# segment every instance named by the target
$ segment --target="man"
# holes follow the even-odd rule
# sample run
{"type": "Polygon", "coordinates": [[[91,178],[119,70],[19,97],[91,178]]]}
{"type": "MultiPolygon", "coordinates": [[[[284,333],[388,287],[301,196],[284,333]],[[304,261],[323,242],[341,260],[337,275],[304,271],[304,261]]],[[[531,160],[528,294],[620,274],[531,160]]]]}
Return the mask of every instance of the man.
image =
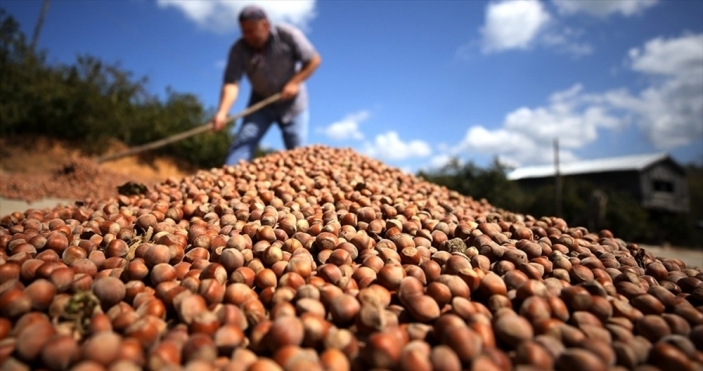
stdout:
{"type": "Polygon", "coordinates": [[[239,83],[244,72],[253,87],[248,104],[250,106],[276,93],[281,93],[281,99],[243,118],[242,123],[229,150],[225,164],[233,165],[242,160],[248,161],[252,159],[256,148],[272,123],[276,122],[281,130],[286,149],[291,149],[303,145],[307,137],[309,115],[307,91],[304,82],[319,66],[321,59],[314,47],[299,29],[289,25],[271,24],[264,10],[256,6],[248,6],[240,12],[239,19],[242,36],[230,49],[222,87],[218,111],[212,119],[213,130],[218,131],[224,127],[227,116],[239,93],[239,83]],[[303,66],[298,69],[298,62],[303,66]]]}

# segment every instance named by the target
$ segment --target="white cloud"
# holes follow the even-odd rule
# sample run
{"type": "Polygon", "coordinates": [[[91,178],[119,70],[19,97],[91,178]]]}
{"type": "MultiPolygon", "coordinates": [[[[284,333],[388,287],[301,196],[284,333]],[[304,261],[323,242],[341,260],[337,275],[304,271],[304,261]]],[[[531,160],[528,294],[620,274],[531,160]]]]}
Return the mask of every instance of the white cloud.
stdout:
{"type": "Polygon", "coordinates": [[[684,74],[690,74],[694,77],[700,77],[703,73],[703,34],[689,34],[678,38],[671,39],[667,39],[660,37],[650,40],[645,44],[644,49],[636,48],[632,48],[629,52],[629,56],[632,62],[631,65],[633,70],[649,74],[655,74],[677,76],[684,74]]]}
{"type": "MultiPolygon", "coordinates": [[[[501,162],[513,167],[526,164],[540,164],[553,162],[554,151],[553,146],[553,141],[540,141],[518,131],[501,128],[494,130],[489,130],[481,126],[474,126],[468,130],[464,140],[455,149],[455,153],[475,152],[497,156],[501,162]]],[[[563,138],[559,137],[560,149],[559,154],[560,162],[570,162],[578,159],[572,150],[566,149],[561,145],[563,138]]]]}
{"type": "Polygon", "coordinates": [[[637,48],[631,49],[629,55],[632,69],[654,78],[654,83],[634,96],[623,90],[610,91],[603,98],[614,107],[631,111],[640,117],[639,126],[655,147],[661,149],[669,149],[684,145],[703,137],[703,34],[689,35],[668,39],[658,38],[648,41],[642,49],[637,48]]]}
{"type": "Polygon", "coordinates": [[[578,32],[566,26],[561,32],[553,31],[545,32],[539,41],[546,46],[553,48],[559,52],[571,55],[576,58],[593,53],[593,47],[589,44],[584,42],[580,42],[575,39],[579,38],[582,34],[582,32],[578,32]]]}
{"type": "Polygon", "coordinates": [[[238,28],[238,14],[244,6],[254,4],[263,8],[267,13],[270,19],[275,22],[285,22],[293,24],[307,31],[309,22],[315,17],[315,0],[260,0],[240,1],[218,0],[157,0],[157,4],[163,8],[173,7],[184,13],[187,18],[204,28],[219,33],[227,33],[238,28]]]}
{"type": "Polygon", "coordinates": [[[431,157],[429,162],[419,168],[419,170],[432,172],[437,171],[449,165],[454,161],[456,161],[456,164],[459,166],[463,165],[463,160],[459,157],[450,155],[446,153],[442,153],[431,157]]]}
{"type": "Polygon", "coordinates": [[[551,18],[541,2],[534,0],[505,0],[505,1],[489,3],[486,9],[486,20],[481,32],[483,38],[482,47],[484,53],[498,52],[511,49],[525,49],[530,47],[539,34],[549,23],[551,18]]]}
{"type": "Polygon", "coordinates": [[[605,107],[590,104],[581,93],[583,87],[579,83],[568,90],[553,94],[549,99],[550,105],[546,107],[538,107],[533,109],[522,107],[506,115],[504,125],[506,129],[528,135],[531,140],[543,144],[549,143],[555,138],[560,138],[560,145],[566,148],[579,148],[596,140],[598,136],[597,129],[602,128],[608,128],[615,129],[623,125],[622,120],[617,117],[610,115],[605,107]]]}
{"type": "MultiPolygon", "coordinates": [[[[538,44],[553,50],[577,58],[593,53],[593,47],[588,43],[578,40],[582,32],[577,32],[567,26],[561,27],[562,21],[559,16],[565,16],[581,13],[603,18],[616,13],[626,16],[631,16],[642,13],[646,9],[656,5],[660,0],[552,0],[558,14],[552,16],[541,0],[496,0],[488,3],[486,7],[484,24],[479,31],[481,35],[480,45],[482,53],[487,54],[513,50],[527,50],[538,44]]],[[[476,42],[474,41],[460,46],[455,53],[458,59],[470,59],[476,42]]]]}
{"type": "Polygon", "coordinates": [[[598,140],[598,129],[604,128],[615,129],[624,125],[625,121],[609,113],[606,108],[592,104],[584,93],[582,84],[576,84],[569,89],[551,94],[548,106],[532,108],[521,107],[507,114],[500,128],[492,130],[479,126],[469,128],[463,141],[453,149],[454,154],[470,151],[499,156],[502,161],[511,164],[542,163],[551,161],[553,156],[553,141],[558,138],[560,147],[560,160],[565,162],[578,159],[572,151],[598,140]]]}
{"type": "Polygon", "coordinates": [[[407,142],[403,142],[395,131],[389,131],[384,134],[377,135],[374,141],[365,143],[363,152],[369,156],[382,160],[401,160],[413,157],[425,157],[433,154],[430,146],[427,142],[420,140],[414,140],[407,142]]]}
{"type": "Polygon", "coordinates": [[[468,130],[464,139],[460,145],[459,150],[474,150],[484,153],[492,153],[490,152],[502,153],[525,150],[532,151],[536,150],[536,143],[527,136],[517,131],[511,131],[504,129],[499,129],[490,131],[482,126],[474,126],[468,130]]]}
{"type": "Polygon", "coordinates": [[[486,6],[485,22],[480,31],[482,38],[480,42],[470,42],[457,48],[456,56],[461,59],[470,59],[472,50],[478,44],[484,54],[496,53],[511,50],[526,50],[536,45],[547,47],[561,53],[570,55],[576,58],[592,53],[593,49],[588,43],[577,41],[583,33],[568,27],[560,27],[557,20],[552,17],[540,0],[504,0],[499,2],[491,2],[486,6]]]}
{"type": "Polygon", "coordinates": [[[412,167],[408,166],[403,166],[405,167],[401,167],[400,170],[408,174],[415,174],[415,171],[413,171],[412,167]]]}
{"type": "Polygon", "coordinates": [[[452,157],[448,155],[444,154],[440,154],[440,155],[433,156],[430,161],[429,166],[431,168],[439,169],[449,164],[452,159],[452,157]]]}
{"type": "Polygon", "coordinates": [[[362,140],[364,139],[364,135],[359,129],[359,124],[368,119],[370,115],[369,112],[364,110],[359,112],[348,115],[341,120],[333,123],[327,127],[321,130],[326,136],[332,139],[337,140],[351,139],[362,140]]]}
{"type": "Polygon", "coordinates": [[[605,17],[615,13],[619,13],[624,16],[630,16],[640,14],[646,9],[653,6],[658,3],[658,0],[551,0],[557,8],[560,14],[569,15],[580,13],[584,13],[599,17],[605,17]]]}
{"type": "Polygon", "coordinates": [[[610,90],[602,93],[586,93],[580,83],[566,90],[553,93],[548,99],[548,105],[534,108],[520,107],[507,114],[500,127],[493,129],[477,126],[469,127],[464,139],[450,150],[440,151],[451,155],[472,152],[499,156],[502,161],[521,165],[551,162],[553,157],[553,140],[558,137],[560,146],[560,161],[567,162],[577,159],[574,151],[597,141],[601,130],[619,130],[634,122],[655,148],[662,150],[669,150],[703,139],[703,34],[686,34],[680,37],[653,39],[645,43],[643,48],[634,48],[629,51],[628,66],[650,80],[650,85],[633,95],[623,88],[610,90]]]}

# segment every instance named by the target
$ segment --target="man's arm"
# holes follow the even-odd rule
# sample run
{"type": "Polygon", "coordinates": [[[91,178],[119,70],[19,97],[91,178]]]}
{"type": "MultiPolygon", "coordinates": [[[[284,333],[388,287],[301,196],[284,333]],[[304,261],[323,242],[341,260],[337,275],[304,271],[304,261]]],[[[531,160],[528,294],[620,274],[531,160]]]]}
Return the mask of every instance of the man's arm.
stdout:
{"type": "Polygon", "coordinates": [[[225,83],[222,87],[218,111],[212,120],[213,130],[218,131],[224,127],[227,116],[238,95],[239,89],[238,84],[234,83],[225,83]]]}
{"type": "Polygon", "coordinates": [[[293,76],[286,84],[281,93],[283,101],[295,97],[298,93],[300,88],[300,84],[310,77],[315,70],[317,69],[321,62],[321,58],[319,54],[316,53],[310,61],[302,67],[300,71],[293,76]]]}

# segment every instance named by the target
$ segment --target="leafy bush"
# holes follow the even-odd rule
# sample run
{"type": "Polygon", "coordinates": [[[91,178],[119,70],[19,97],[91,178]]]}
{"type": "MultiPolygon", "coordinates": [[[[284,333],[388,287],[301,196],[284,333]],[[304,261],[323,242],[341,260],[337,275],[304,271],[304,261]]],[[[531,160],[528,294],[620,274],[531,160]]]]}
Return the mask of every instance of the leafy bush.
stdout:
{"type": "MultiPolygon", "coordinates": [[[[81,142],[81,150],[88,155],[99,155],[111,140],[118,140],[129,146],[144,144],[194,128],[206,122],[211,115],[195,95],[167,90],[167,100],[163,102],[147,92],[146,85],[148,81],[147,77],[136,78],[117,64],[108,64],[95,57],[87,55],[78,56],[76,62],[70,65],[59,64],[49,65],[46,60],[44,51],[32,52],[17,22],[0,8],[0,75],[4,77],[0,81],[0,135],[7,136],[30,134],[81,142]]],[[[174,157],[196,167],[205,168],[222,166],[231,138],[227,130],[216,132],[209,132],[174,143],[157,150],[152,153],[174,157]]]]}
{"type": "Polygon", "coordinates": [[[518,185],[508,180],[505,175],[507,167],[495,159],[489,168],[483,169],[470,162],[462,166],[456,158],[436,172],[421,172],[417,174],[430,181],[444,186],[465,195],[470,195],[475,199],[485,198],[493,205],[508,210],[515,210],[521,207],[525,197],[518,185]]]}

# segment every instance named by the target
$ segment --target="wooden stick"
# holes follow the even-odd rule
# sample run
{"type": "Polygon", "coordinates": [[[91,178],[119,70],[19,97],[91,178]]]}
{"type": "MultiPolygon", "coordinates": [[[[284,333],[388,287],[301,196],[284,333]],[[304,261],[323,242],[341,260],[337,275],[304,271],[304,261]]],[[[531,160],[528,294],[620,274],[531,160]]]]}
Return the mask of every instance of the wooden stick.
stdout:
{"type": "MultiPolygon", "coordinates": [[[[157,148],[194,136],[201,133],[206,132],[212,129],[211,125],[205,124],[184,132],[159,140],[139,146],[134,147],[124,151],[113,154],[100,157],[94,160],[98,163],[101,163],[132,155],[157,148]]],[[[227,118],[226,125],[241,117],[245,116],[258,110],[280,99],[280,93],[277,93],[257,103],[238,113],[227,118]]]]}

